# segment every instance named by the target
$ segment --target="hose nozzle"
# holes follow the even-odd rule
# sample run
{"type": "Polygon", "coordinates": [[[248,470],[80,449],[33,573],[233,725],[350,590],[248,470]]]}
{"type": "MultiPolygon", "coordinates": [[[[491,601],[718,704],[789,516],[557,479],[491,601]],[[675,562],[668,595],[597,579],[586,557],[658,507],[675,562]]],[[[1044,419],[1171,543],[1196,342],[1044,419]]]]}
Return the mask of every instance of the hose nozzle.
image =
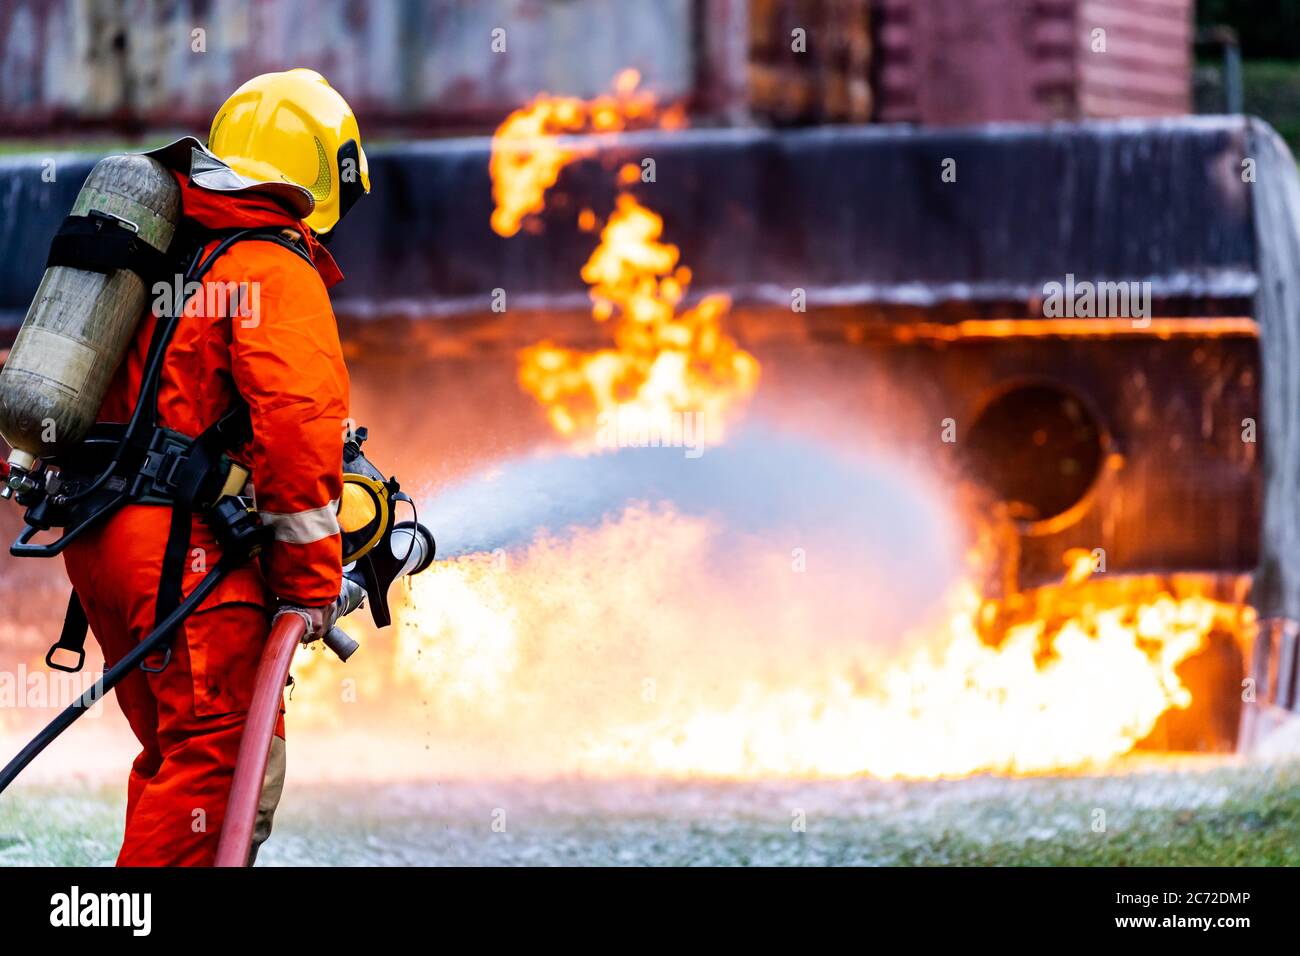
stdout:
{"type": "Polygon", "coordinates": [[[333,626],[323,639],[323,643],[338,656],[340,660],[346,662],[360,646],[358,642],[337,626],[333,626]]]}

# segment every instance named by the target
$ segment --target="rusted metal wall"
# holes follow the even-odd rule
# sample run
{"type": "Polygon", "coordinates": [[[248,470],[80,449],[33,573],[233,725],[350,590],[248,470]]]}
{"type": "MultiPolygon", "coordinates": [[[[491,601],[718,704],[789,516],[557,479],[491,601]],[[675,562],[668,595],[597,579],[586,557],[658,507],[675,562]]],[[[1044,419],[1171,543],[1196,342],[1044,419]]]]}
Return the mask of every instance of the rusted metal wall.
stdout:
{"type": "Polygon", "coordinates": [[[996,121],[1046,121],[1070,119],[1179,115],[1191,110],[1192,0],[876,0],[876,49],[874,71],[878,121],[949,125],[996,121]]]}
{"type": "Polygon", "coordinates": [[[871,47],[870,4],[864,0],[750,0],[748,22],[749,53],[748,74],[748,105],[753,114],[779,122],[867,122],[872,116],[872,100],[869,82],[871,47]]]}
{"type": "MultiPolygon", "coordinates": [[[[172,0],[0,0],[0,134],[35,133],[90,125],[120,128],[204,128],[220,101],[250,75],[302,65],[320,70],[349,98],[370,128],[422,129],[493,125],[513,108],[543,90],[590,97],[608,89],[614,76],[626,66],[641,69],[646,84],[667,100],[690,99],[697,94],[697,12],[693,0],[653,0],[614,4],[601,0],[389,0],[172,0]],[[504,52],[493,52],[494,30],[503,29],[504,52]]],[[[722,15],[729,4],[713,1],[722,15]]]]}
{"type": "MultiPolygon", "coordinates": [[[[1046,115],[1036,93],[1037,81],[1035,74],[1044,51],[1034,46],[1034,34],[1040,20],[1052,21],[1062,15],[1054,9],[1050,17],[1015,0],[877,0],[877,117],[880,121],[954,125],[991,119],[1028,121],[1042,119],[1046,115]]],[[[1070,30],[1071,10],[1064,10],[1066,29],[1070,30]]],[[[1059,65],[1060,51],[1054,51],[1049,63],[1059,65]]]]}
{"type": "Polygon", "coordinates": [[[872,109],[869,85],[870,25],[868,0],[646,0],[621,4],[600,0],[225,0],[0,0],[0,134],[34,134],[99,127],[131,132],[158,127],[202,129],[223,97],[250,75],[299,65],[317,68],[345,93],[372,130],[428,131],[488,128],[539,91],[589,97],[606,90],[619,70],[634,66],[661,99],[688,103],[698,122],[744,123],[756,118],[785,122],[868,121],[872,109]],[[492,48],[496,29],[503,29],[504,52],[492,48]],[[803,31],[803,49],[792,50],[794,30],[803,31]]]}
{"type": "Polygon", "coordinates": [[[687,103],[697,123],[898,121],[944,124],[1180,114],[1191,108],[1191,0],[641,0],[635,3],[582,0],[122,0],[0,0],[0,135],[45,133],[96,127],[132,132],[158,127],[202,129],[223,97],[251,74],[296,66],[319,68],[353,101],[370,132],[491,128],[509,111],[540,91],[587,96],[606,90],[617,71],[634,66],[660,98],[687,103]],[[1105,52],[1097,50],[1096,30],[1104,31],[1105,52]]]}
{"type": "Polygon", "coordinates": [[[1079,109],[1082,115],[1097,117],[1174,115],[1191,111],[1193,12],[1189,0],[1084,0],[1079,7],[1082,42],[1079,63],[1079,109]],[[1092,30],[1105,30],[1105,52],[1094,52],[1092,30]]]}

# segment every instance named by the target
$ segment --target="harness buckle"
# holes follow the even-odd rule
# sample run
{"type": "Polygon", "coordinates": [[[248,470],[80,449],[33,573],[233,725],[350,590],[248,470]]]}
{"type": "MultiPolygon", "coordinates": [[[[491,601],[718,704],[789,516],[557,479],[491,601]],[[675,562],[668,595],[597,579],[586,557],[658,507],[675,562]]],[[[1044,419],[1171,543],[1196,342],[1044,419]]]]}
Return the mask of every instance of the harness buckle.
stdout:
{"type": "Polygon", "coordinates": [[[69,646],[62,643],[56,643],[49,648],[45,657],[45,663],[49,668],[70,673],[75,673],[80,671],[84,665],[85,655],[84,647],[69,646]],[[76,664],[66,664],[55,661],[55,655],[60,652],[65,652],[69,654],[76,654],[76,664]]]}
{"type": "Polygon", "coordinates": [[[150,674],[158,674],[163,672],[168,666],[172,658],[172,647],[169,645],[164,648],[163,660],[156,666],[151,666],[148,662],[148,658],[141,660],[139,664],[139,669],[150,674]]]}
{"type": "Polygon", "coordinates": [[[168,448],[163,450],[152,449],[146,452],[138,474],[149,482],[148,492],[165,497],[173,495],[177,489],[176,480],[177,472],[187,459],[185,452],[168,448]]]}
{"type": "Polygon", "coordinates": [[[84,665],[85,655],[85,643],[88,632],[88,622],[83,605],[74,589],[70,596],[62,630],[58,639],[48,650],[44,660],[51,669],[72,673],[80,671],[84,665]],[[60,653],[76,655],[75,664],[60,663],[55,656],[60,653]]]}

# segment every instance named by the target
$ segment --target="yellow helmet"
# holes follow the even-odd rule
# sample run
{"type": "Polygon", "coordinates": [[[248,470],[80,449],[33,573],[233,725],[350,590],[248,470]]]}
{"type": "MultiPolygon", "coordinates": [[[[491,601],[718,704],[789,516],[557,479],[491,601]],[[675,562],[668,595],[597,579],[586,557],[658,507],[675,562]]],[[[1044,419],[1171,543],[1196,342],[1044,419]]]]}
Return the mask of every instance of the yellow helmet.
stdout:
{"type": "Polygon", "coordinates": [[[255,76],[232,94],[215,114],[209,136],[208,149],[240,175],[256,182],[290,182],[310,191],[315,206],[304,222],[317,233],[328,233],[363,193],[370,192],[368,167],[355,116],[347,103],[322,75],[306,68],[255,76]]]}

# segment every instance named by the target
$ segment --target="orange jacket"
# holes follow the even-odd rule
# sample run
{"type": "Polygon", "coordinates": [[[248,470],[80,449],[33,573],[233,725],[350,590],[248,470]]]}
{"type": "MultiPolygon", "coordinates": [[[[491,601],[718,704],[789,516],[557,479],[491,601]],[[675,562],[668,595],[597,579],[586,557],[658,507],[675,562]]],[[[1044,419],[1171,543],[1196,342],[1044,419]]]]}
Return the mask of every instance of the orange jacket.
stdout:
{"type": "MultiPolygon", "coordinates": [[[[283,225],[306,237],[313,267],[292,251],[267,241],[240,241],[223,254],[204,278],[204,291],[191,297],[168,350],[159,385],[159,422],[193,438],[218,419],[241,397],[249,404],[254,438],[231,456],[251,469],[258,510],[276,534],[265,558],[265,581],[276,598],[303,606],[322,606],[335,601],[341,586],[341,545],[336,514],[342,490],[342,449],[349,408],[349,381],[327,288],[343,278],[332,258],[301,224],[267,196],[223,194],[198,188],[178,173],[185,216],[208,228],[223,229],[283,225]]],[[[125,422],[133,409],[156,317],[146,314],[100,410],[100,420],[125,422]]]]}

